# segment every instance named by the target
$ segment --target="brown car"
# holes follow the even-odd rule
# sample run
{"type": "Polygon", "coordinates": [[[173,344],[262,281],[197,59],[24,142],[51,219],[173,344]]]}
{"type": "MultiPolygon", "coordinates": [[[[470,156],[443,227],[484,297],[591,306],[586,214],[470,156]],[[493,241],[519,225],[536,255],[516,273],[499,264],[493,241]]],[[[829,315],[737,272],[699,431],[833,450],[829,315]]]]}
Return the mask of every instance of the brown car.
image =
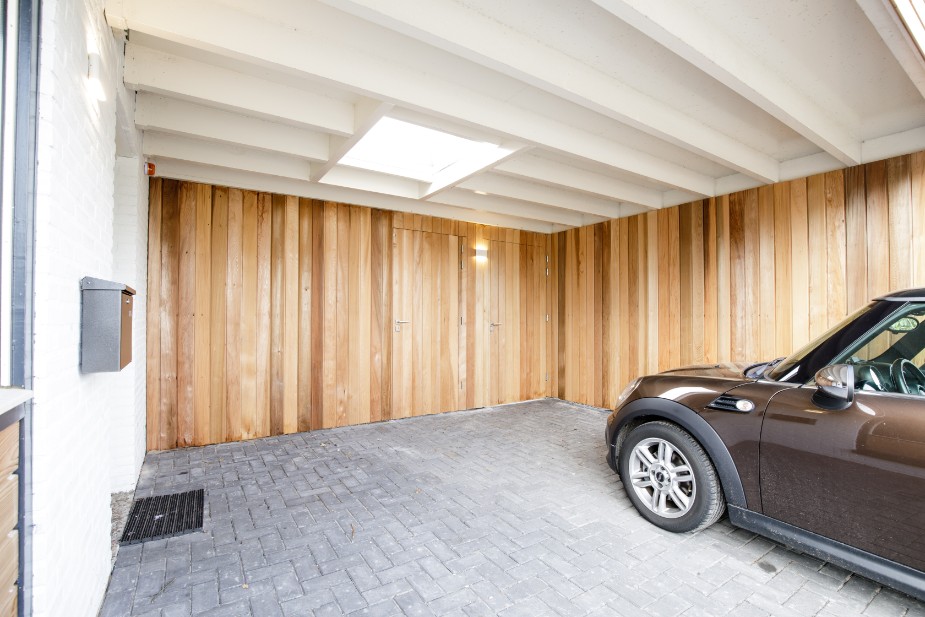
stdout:
{"type": "Polygon", "coordinates": [[[731,524],[763,535],[925,600],[925,372],[925,288],[880,297],[790,357],[748,366],[723,364],[682,368],[637,379],[625,389],[606,425],[607,463],[619,473],[627,493],[642,517],[667,530],[687,533],[711,525],[727,510],[731,524]]]}

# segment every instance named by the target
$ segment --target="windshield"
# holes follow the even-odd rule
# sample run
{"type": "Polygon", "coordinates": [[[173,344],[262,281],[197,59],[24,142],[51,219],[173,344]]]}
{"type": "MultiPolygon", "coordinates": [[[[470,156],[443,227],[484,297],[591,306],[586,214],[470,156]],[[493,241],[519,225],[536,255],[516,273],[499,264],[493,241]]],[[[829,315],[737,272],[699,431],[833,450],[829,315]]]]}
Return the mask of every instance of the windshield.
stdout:
{"type": "Polygon", "coordinates": [[[805,384],[812,380],[817,371],[827,365],[853,343],[863,336],[900,305],[889,301],[876,301],[862,308],[850,315],[828,331],[775,366],[766,374],[766,378],[771,380],[805,384]]]}

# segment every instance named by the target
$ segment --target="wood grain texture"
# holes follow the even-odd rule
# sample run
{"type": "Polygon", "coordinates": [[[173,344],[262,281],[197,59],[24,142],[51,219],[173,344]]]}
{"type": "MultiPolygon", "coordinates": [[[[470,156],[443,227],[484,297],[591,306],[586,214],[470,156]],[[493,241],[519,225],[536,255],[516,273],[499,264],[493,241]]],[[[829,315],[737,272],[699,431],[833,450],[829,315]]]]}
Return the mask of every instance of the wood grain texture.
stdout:
{"type": "Polygon", "coordinates": [[[195,376],[194,416],[194,431],[193,440],[195,445],[202,445],[209,442],[210,429],[211,391],[210,377],[211,371],[211,350],[210,345],[211,323],[211,293],[212,281],[211,270],[212,248],[212,194],[211,187],[204,185],[196,185],[196,218],[195,222],[196,238],[195,276],[196,280],[195,301],[195,319],[194,366],[195,376]]]}
{"type": "Polygon", "coordinates": [[[239,365],[241,388],[240,438],[246,439],[258,437],[257,400],[257,348],[258,264],[257,260],[258,196],[254,191],[244,191],[242,197],[241,261],[240,348],[240,361],[239,365]]]}
{"type": "Polygon", "coordinates": [[[161,446],[159,437],[161,411],[160,386],[161,377],[160,364],[160,291],[161,277],[160,272],[162,245],[161,239],[162,199],[162,191],[163,181],[159,178],[152,178],[149,184],[149,203],[147,284],[146,331],[146,407],[147,411],[146,434],[146,450],[156,450],[175,447],[172,443],[161,446]]]}
{"type": "MultiPolygon", "coordinates": [[[[210,327],[210,401],[209,436],[206,443],[219,443],[224,441],[225,403],[225,375],[226,297],[228,199],[228,188],[218,187],[213,190],[212,201],[212,256],[211,270],[210,327]]],[[[164,448],[176,447],[172,443],[164,448]]],[[[166,413],[162,407],[161,414],[166,413]]]]}
{"type": "Polygon", "coordinates": [[[241,372],[242,350],[243,270],[243,245],[242,241],[243,219],[243,191],[230,188],[228,196],[227,237],[227,263],[225,293],[226,327],[225,346],[225,397],[224,440],[230,441],[241,438],[242,377],[241,372]]]}
{"type": "Polygon", "coordinates": [[[594,231],[570,230],[549,237],[562,254],[555,296],[564,313],[557,321],[559,396],[589,405],[613,406],[622,384],[641,374],[689,363],[765,360],[790,353],[875,296],[894,290],[925,284],[925,152],[668,208],[631,218],[599,223],[594,231]],[[586,316],[597,314],[598,307],[587,307],[589,301],[601,304],[603,353],[586,344],[595,325],[586,316]],[[585,266],[601,260],[603,288],[600,295],[587,293],[585,266]],[[584,386],[589,372],[602,375],[602,396],[584,386]]]}
{"type": "Polygon", "coordinates": [[[176,181],[165,180],[163,184],[161,223],[161,244],[159,320],[160,342],[160,406],[164,411],[159,418],[159,447],[163,449],[177,443],[178,406],[179,402],[177,384],[178,374],[178,351],[179,255],[180,251],[179,186],[176,181]]]}
{"type": "Polygon", "coordinates": [[[764,360],[787,354],[871,298],[897,288],[925,284],[925,152],[547,235],[353,206],[158,179],[150,182],[147,339],[148,449],[164,449],[376,421],[553,395],[596,406],[611,407],[625,384],[638,375],[687,363],[764,360]],[[488,261],[475,260],[476,248],[488,249],[488,261]],[[395,332],[395,319],[411,321],[395,332]]]}
{"type": "Polygon", "coordinates": [[[196,186],[185,183],[179,187],[179,252],[177,326],[177,440],[181,447],[194,445],[194,414],[196,377],[195,368],[195,360],[196,290],[197,286],[196,267],[196,186]]]}

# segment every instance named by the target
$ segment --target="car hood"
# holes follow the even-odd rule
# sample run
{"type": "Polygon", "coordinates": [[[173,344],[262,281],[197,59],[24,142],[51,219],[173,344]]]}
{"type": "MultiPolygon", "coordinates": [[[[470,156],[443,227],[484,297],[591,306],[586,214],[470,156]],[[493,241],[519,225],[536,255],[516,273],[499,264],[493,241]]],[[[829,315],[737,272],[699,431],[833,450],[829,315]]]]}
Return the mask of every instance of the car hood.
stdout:
{"type": "Polygon", "coordinates": [[[752,364],[746,363],[716,363],[712,364],[706,364],[694,365],[667,370],[659,374],[663,375],[682,376],[704,377],[724,379],[745,379],[744,374],[744,370],[752,364]]]}

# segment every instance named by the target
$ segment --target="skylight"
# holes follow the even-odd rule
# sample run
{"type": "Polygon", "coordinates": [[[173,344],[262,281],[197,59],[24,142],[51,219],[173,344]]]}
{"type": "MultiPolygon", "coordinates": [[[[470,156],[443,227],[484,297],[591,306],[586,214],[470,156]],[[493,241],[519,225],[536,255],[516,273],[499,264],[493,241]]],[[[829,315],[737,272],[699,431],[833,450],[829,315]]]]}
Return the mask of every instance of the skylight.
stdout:
{"type": "Polygon", "coordinates": [[[925,56],[925,25],[922,24],[925,19],[925,2],[922,0],[892,0],[893,5],[900,16],[906,28],[922,55],[925,56]]]}
{"type": "Polygon", "coordinates": [[[384,116],[341,160],[339,164],[412,179],[431,184],[437,179],[440,173],[455,165],[461,165],[467,168],[474,166],[489,165],[499,157],[499,145],[492,143],[475,141],[384,116]]]}

